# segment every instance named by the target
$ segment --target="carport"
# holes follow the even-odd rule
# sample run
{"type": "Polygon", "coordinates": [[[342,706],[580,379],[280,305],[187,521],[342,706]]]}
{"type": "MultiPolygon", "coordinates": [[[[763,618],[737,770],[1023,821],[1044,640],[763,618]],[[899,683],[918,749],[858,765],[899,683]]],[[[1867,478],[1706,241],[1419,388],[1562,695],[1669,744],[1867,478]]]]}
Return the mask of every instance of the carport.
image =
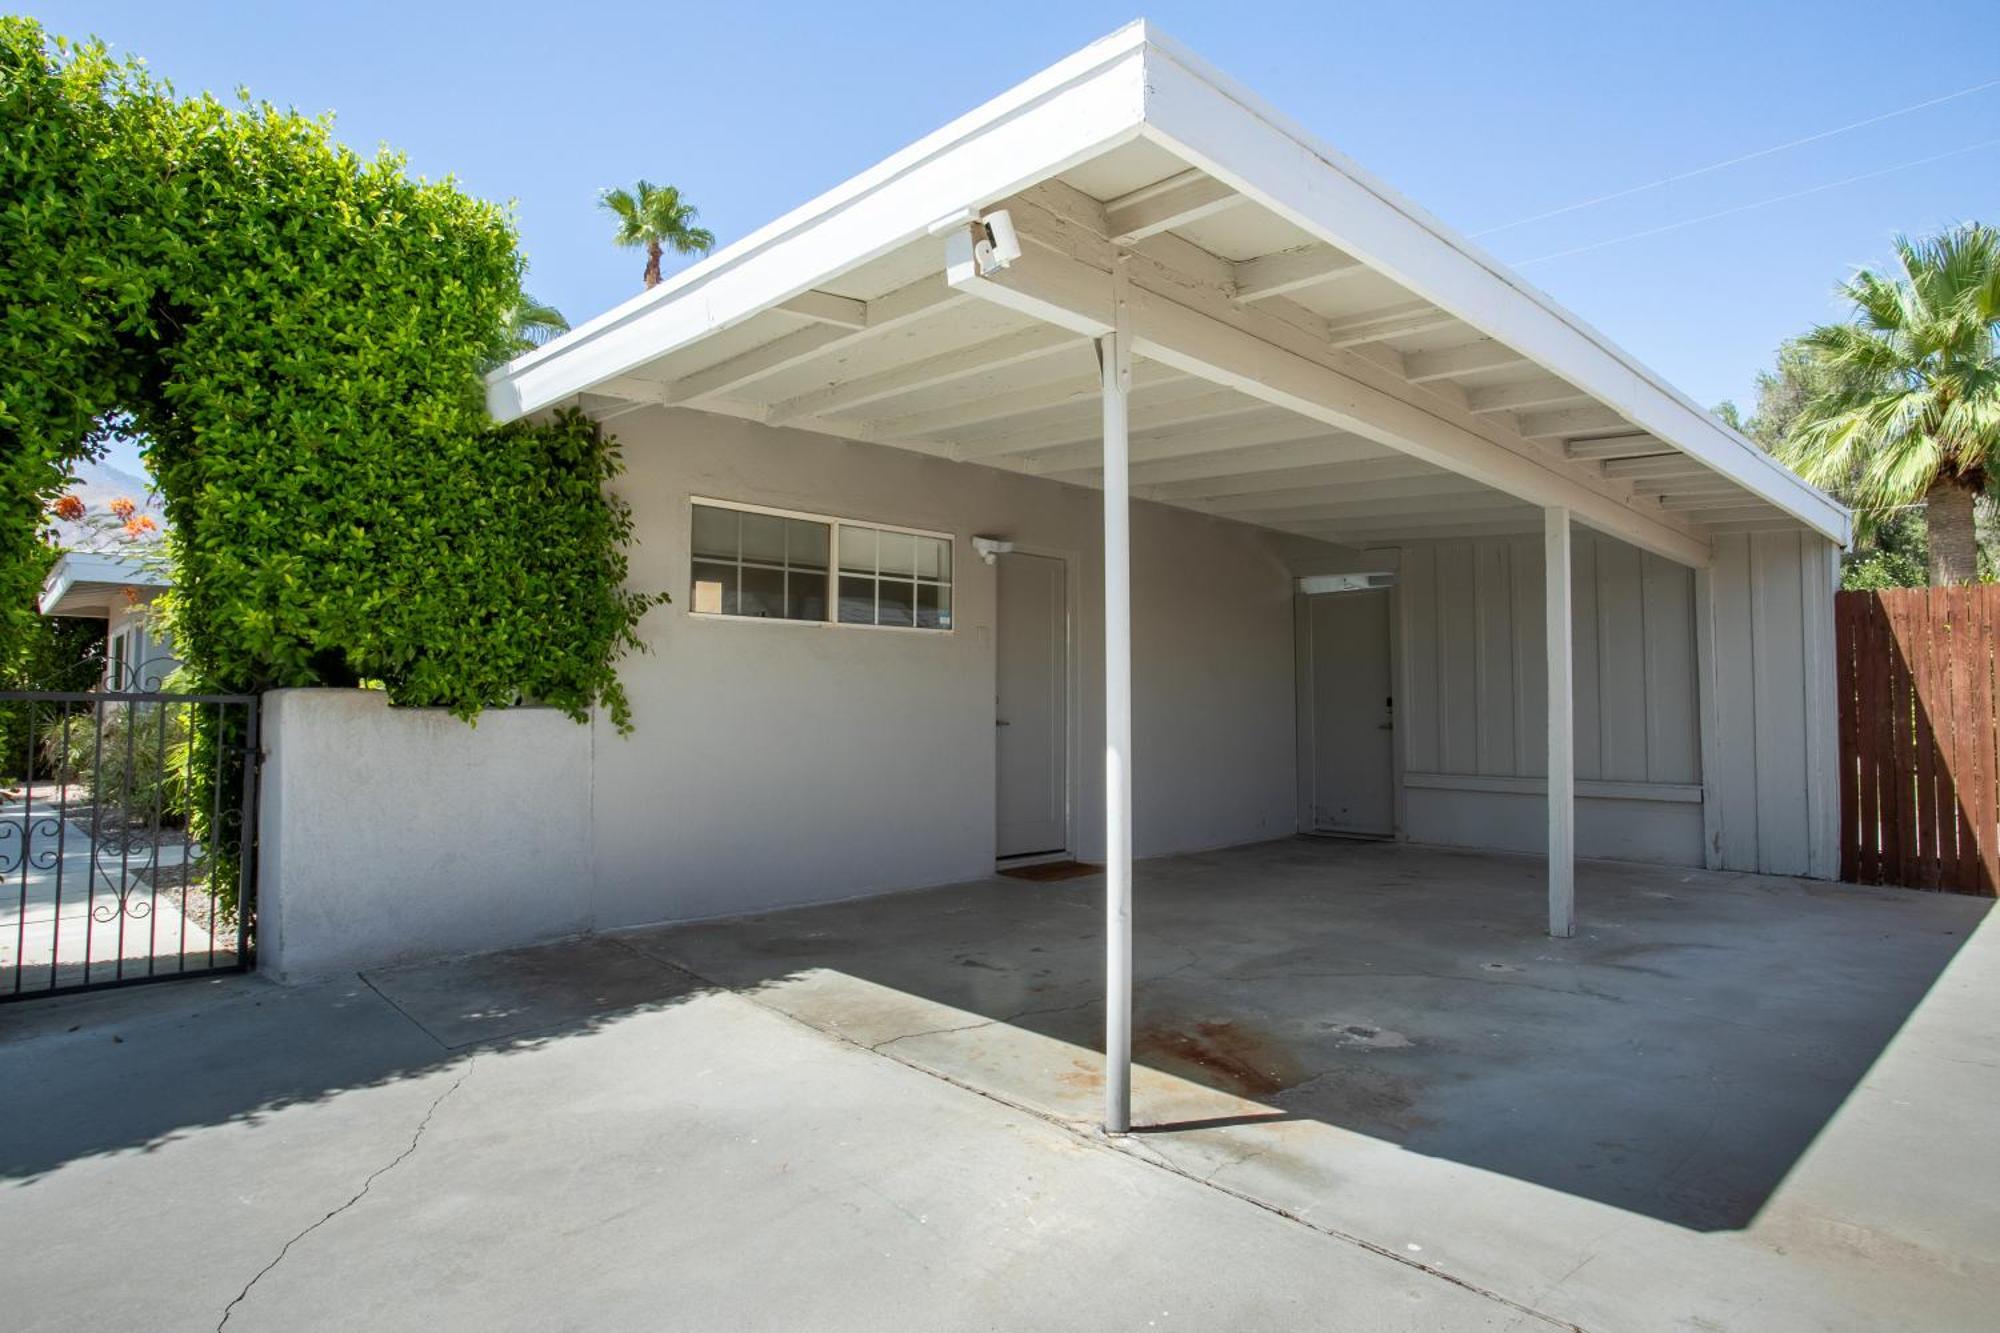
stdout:
{"type": "MultiPolygon", "coordinates": [[[[1149,781],[1133,750],[1134,659],[1131,520],[1134,498],[1250,524],[1351,556],[1353,570],[1375,570],[1378,552],[1427,571],[1436,621],[1413,629],[1414,597],[1401,598],[1398,694],[1434,716],[1399,733],[1398,799],[1440,784],[1412,763],[1418,726],[1434,725],[1453,799],[1529,799],[1544,806],[1548,933],[1575,933],[1578,796],[1700,806],[1697,866],[1831,876],[1834,788],[1830,594],[1849,515],[1486,255],[1141,22],[1085,49],[820,198],[492,376],[488,401],[501,420],[577,404],[607,423],[665,406],[855,441],[1102,491],[1103,817],[1107,943],[1105,1127],[1130,1128],[1133,790],[1149,781]],[[1690,625],[1689,665],[1640,663],[1685,685],[1699,762],[1675,780],[1579,778],[1575,542],[1579,530],[1693,574],[1674,616],[1690,625]],[[1476,730],[1469,759],[1452,761],[1448,687],[1433,681],[1434,710],[1408,648],[1419,631],[1436,635],[1436,661],[1482,673],[1507,658],[1508,731],[1476,730]],[[1472,642],[1450,646],[1451,542],[1536,546],[1471,592],[1472,642]]],[[[1655,710],[1607,686],[1621,594],[1598,578],[1587,620],[1594,685],[1587,770],[1610,761],[1613,722],[1635,712],[1644,745],[1655,710]]]]}

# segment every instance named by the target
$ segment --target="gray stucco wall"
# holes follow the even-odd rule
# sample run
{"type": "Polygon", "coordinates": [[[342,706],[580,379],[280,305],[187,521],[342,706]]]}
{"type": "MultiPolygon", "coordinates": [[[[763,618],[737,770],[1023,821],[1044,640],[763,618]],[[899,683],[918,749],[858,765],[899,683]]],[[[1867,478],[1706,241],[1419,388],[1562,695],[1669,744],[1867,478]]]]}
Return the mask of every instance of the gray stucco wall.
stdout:
{"type": "MultiPolygon", "coordinates": [[[[1096,492],[874,446],[692,412],[652,411],[617,422],[628,468],[615,487],[634,508],[640,540],[631,557],[634,586],[671,590],[676,602],[649,615],[642,632],[652,652],[623,666],[638,731],[627,740],[599,721],[594,835],[600,924],[694,917],[985,876],[994,859],[994,571],[970,551],[970,535],[994,535],[1069,561],[1074,646],[1074,850],[1090,858],[1102,852],[1101,500],[1096,492]],[[955,630],[933,635],[827,625],[708,619],[687,615],[689,497],[699,496],[954,533],[955,630]]],[[[1275,533],[1142,503],[1133,521],[1135,841],[1142,856],[1288,835],[1294,820],[1291,565],[1275,533]]]]}
{"type": "Polygon", "coordinates": [[[297,980],[409,959],[498,948],[579,933],[591,925],[589,820],[591,730],[550,709],[518,709],[485,713],[474,728],[438,709],[390,709],[384,693],[361,690],[280,690],[263,695],[262,731],[265,759],[260,781],[258,966],[281,980],[297,980]]]}
{"type": "MultiPolygon", "coordinates": [[[[267,696],[260,943],[265,966],[285,977],[316,975],[410,957],[499,947],[596,928],[723,915],[986,876],[995,858],[995,572],[969,549],[977,533],[1068,562],[1072,626],[1072,851],[1102,856],[1101,500],[1095,491],[691,411],[648,410],[618,421],[628,468],[615,487],[635,510],[632,585],[674,595],[640,627],[649,651],[622,663],[636,734],[538,709],[490,713],[474,729],[439,712],[389,709],[378,693],[294,690],[267,696]],[[942,634],[689,615],[689,499],[698,496],[954,534],[954,631],[942,634]]],[[[1298,827],[1294,575],[1398,565],[1402,836],[1418,841],[1540,852],[1545,829],[1541,550],[1534,540],[1441,543],[1363,554],[1141,502],[1133,512],[1135,845],[1142,856],[1284,837],[1298,827]]],[[[1724,539],[1712,569],[1697,574],[1580,532],[1577,556],[1578,853],[1795,874],[1833,874],[1832,549],[1815,538],[1724,539]]]]}

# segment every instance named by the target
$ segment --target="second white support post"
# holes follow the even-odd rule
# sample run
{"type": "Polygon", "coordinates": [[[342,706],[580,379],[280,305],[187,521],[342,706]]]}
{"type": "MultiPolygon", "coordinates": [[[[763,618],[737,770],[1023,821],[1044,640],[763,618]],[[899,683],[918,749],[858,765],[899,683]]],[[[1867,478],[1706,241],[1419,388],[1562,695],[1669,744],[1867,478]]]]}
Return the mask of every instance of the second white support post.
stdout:
{"type": "Polygon", "coordinates": [[[1131,347],[1123,282],[1114,283],[1115,332],[1098,340],[1102,387],[1105,728],[1106,929],[1105,1130],[1110,1133],[1128,1133],[1131,1122],[1132,902],[1131,633],[1128,401],[1131,381],[1131,347]]]}
{"type": "Polygon", "coordinates": [[[1564,507],[1545,508],[1545,596],[1547,675],[1547,781],[1549,934],[1560,939],[1575,935],[1574,843],[1575,783],[1573,706],[1570,511],[1564,507]]]}

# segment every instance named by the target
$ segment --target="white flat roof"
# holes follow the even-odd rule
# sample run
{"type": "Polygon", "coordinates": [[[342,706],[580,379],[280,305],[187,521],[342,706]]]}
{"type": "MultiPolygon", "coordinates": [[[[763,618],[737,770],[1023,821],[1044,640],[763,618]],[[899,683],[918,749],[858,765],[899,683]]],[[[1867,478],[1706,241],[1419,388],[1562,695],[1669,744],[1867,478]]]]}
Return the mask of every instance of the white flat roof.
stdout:
{"type": "Polygon", "coordinates": [[[833,190],[491,375],[488,405],[503,421],[570,402],[604,416],[659,405],[718,412],[1087,485],[1095,484],[1095,365],[1089,340],[1110,328],[1115,290],[1128,302],[1137,357],[1131,458],[1135,495],[1354,546],[1539,530],[1541,506],[1566,505],[1581,522],[1688,564],[1704,564],[1716,536],[1805,527],[1845,545],[1851,516],[1539,290],[1141,21],[1087,47],[833,190]],[[947,251],[979,218],[1004,208],[1023,238],[1023,259],[995,274],[948,266],[947,251]]]}
{"type": "Polygon", "coordinates": [[[104,618],[129,587],[144,593],[160,592],[171,584],[141,560],[116,555],[69,551],[60,557],[45,580],[37,605],[42,615],[104,618]]]}

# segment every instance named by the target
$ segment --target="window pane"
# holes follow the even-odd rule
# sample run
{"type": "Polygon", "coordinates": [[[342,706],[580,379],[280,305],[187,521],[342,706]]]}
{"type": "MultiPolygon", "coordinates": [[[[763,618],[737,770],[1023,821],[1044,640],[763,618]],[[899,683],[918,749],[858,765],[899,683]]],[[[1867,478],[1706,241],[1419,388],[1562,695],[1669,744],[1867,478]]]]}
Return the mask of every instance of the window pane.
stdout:
{"type": "Polygon", "coordinates": [[[787,574],[787,595],[785,614],[790,620],[826,620],[826,601],[827,577],[824,570],[804,570],[794,567],[787,574]]]}
{"type": "Polygon", "coordinates": [[[885,575],[899,575],[905,578],[911,577],[915,571],[915,551],[917,539],[911,534],[882,531],[878,533],[881,572],[885,575]]]}
{"type": "Polygon", "coordinates": [[[744,559],[781,565],[785,556],[785,530],[788,520],[772,515],[745,512],[741,515],[742,553],[744,559]]]}
{"type": "Polygon", "coordinates": [[[917,585],[916,624],[921,628],[949,629],[951,624],[951,588],[947,585],[921,583],[917,585]]]}
{"type": "Polygon", "coordinates": [[[840,563],[843,570],[872,574],[876,571],[877,534],[874,529],[842,524],[840,536],[840,563]]]}
{"type": "Polygon", "coordinates": [[[767,569],[745,564],[741,576],[739,614],[755,617],[783,618],[785,576],[782,570],[767,569]]]}
{"type": "Polygon", "coordinates": [[[839,590],[839,618],[842,623],[857,624],[873,624],[875,620],[875,579],[841,575],[839,590]]]}
{"type": "Polygon", "coordinates": [[[827,565],[829,538],[829,525],[806,520],[787,520],[786,535],[786,557],[788,565],[794,569],[802,568],[824,570],[827,565]]]}
{"type": "Polygon", "coordinates": [[[733,614],[737,613],[736,567],[732,564],[718,564],[697,561],[693,566],[693,588],[690,603],[693,611],[711,614],[733,614]]]}
{"type": "Polygon", "coordinates": [[[736,511],[698,505],[694,507],[693,522],[692,552],[696,557],[705,556],[717,557],[734,562],[738,553],[738,515],[736,511]]]}
{"type": "Polygon", "coordinates": [[[950,545],[942,539],[919,536],[916,540],[916,565],[915,572],[920,579],[948,580],[950,576],[950,545]]]}
{"type": "Polygon", "coordinates": [[[914,602],[914,585],[906,581],[892,580],[885,577],[880,581],[878,595],[878,625],[909,626],[913,624],[914,602]]]}

